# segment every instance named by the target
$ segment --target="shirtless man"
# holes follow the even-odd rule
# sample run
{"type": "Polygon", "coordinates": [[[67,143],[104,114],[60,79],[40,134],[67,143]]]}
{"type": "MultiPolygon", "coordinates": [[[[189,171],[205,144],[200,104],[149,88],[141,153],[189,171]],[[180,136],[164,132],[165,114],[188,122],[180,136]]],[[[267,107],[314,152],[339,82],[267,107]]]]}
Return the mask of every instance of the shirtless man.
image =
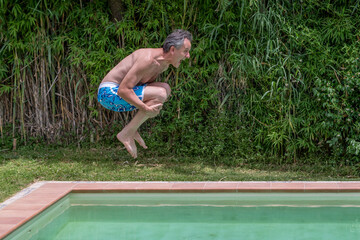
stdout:
{"type": "Polygon", "coordinates": [[[191,48],[192,35],[188,31],[180,30],[176,30],[166,38],[162,48],[149,48],[137,50],[118,63],[105,77],[100,84],[98,92],[98,101],[106,108],[117,112],[130,111],[137,109],[139,110],[132,120],[117,134],[117,138],[125,147],[132,157],[137,158],[136,140],[142,148],[148,148],[138,132],[139,126],[148,119],[158,115],[164,103],[170,95],[171,89],[167,83],[159,82],[155,82],[158,75],[168,69],[170,64],[178,68],[182,60],[190,57],[189,52],[191,48]]]}

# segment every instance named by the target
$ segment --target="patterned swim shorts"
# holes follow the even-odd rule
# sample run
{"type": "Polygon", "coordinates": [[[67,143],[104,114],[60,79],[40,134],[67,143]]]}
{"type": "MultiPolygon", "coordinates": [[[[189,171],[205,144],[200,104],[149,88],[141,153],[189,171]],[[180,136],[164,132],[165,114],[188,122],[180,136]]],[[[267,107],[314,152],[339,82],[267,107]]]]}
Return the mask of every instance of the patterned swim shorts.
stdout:
{"type": "MultiPolygon", "coordinates": [[[[118,112],[131,111],[136,109],[136,107],[130,104],[120,97],[117,93],[119,86],[118,84],[111,82],[107,82],[105,83],[101,83],[98,90],[98,100],[101,105],[110,110],[118,112]]],[[[145,89],[146,84],[138,86],[135,86],[133,89],[135,93],[139,98],[141,100],[143,100],[144,89],[145,89]]]]}

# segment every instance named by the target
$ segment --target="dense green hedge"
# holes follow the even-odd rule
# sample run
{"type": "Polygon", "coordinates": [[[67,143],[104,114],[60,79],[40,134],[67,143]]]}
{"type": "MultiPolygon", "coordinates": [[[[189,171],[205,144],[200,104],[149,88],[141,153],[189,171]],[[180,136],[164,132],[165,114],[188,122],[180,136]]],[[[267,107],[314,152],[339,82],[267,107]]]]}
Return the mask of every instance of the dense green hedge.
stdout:
{"type": "Polygon", "coordinates": [[[179,69],[170,68],[159,80],[168,82],[172,86],[173,94],[160,116],[144,124],[142,132],[152,133],[148,140],[150,146],[160,148],[159,152],[192,155],[210,156],[215,159],[224,156],[247,158],[264,154],[283,160],[293,160],[308,154],[319,154],[339,157],[349,163],[357,163],[360,155],[360,113],[359,109],[360,61],[360,1],[306,0],[302,1],[250,0],[244,1],[176,0],[150,1],[124,0],[123,20],[113,22],[107,1],[33,0],[28,1],[12,0],[0,0],[0,94],[1,132],[2,146],[11,146],[11,138],[18,138],[21,144],[30,144],[33,138],[43,137],[50,142],[63,142],[70,139],[74,142],[105,141],[114,137],[115,133],[130,119],[132,114],[120,114],[109,112],[96,103],[96,89],[103,77],[116,63],[136,49],[144,47],[160,47],[167,34],[178,27],[192,31],[194,38],[190,61],[182,63],[179,69]]]}

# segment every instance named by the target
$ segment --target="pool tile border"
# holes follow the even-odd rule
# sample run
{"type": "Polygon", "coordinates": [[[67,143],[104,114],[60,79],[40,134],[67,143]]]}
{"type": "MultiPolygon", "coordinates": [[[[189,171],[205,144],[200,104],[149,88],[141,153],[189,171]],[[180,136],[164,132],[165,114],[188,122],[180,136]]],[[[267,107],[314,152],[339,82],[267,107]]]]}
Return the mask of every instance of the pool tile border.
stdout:
{"type": "Polygon", "coordinates": [[[67,182],[50,181],[46,182],[38,182],[23,190],[0,205],[0,240],[17,228],[71,192],[83,193],[102,192],[203,192],[360,192],[360,181],[345,182],[327,181],[318,181],[314,182],[302,181],[279,182],[275,181],[268,182],[264,181],[232,182],[81,182],[67,182]]]}

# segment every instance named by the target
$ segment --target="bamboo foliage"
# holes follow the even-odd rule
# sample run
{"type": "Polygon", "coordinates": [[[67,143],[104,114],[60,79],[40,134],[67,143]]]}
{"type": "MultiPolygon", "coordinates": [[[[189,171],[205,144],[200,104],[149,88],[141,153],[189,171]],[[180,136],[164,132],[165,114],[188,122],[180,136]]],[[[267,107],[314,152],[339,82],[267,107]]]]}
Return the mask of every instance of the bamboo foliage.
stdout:
{"type": "Polygon", "coordinates": [[[182,28],[190,30],[194,36],[191,60],[183,63],[180,70],[171,68],[160,77],[173,87],[173,95],[160,117],[152,120],[142,128],[146,131],[154,130],[156,139],[166,145],[167,149],[186,153],[220,155],[224,152],[242,154],[240,149],[249,149],[250,154],[259,151],[295,160],[298,154],[317,152],[349,154],[356,159],[360,150],[358,132],[349,126],[360,119],[350,111],[358,111],[357,103],[353,98],[358,88],[357,78],[360,35],[359,0],[346,1],[314,0],[298,1],[264,0],[232,1],[228,0],[202,1],[177,0],[151,1],[123,0],[122,21],[113,21],[106,1],[97,0],[89,1],[39,0],[21,1],[0,0],[0,133],[5,145],[9,138],[20,138],[20,145],[34,138],[44,137],[48,142],[71,140],[79,142],[93,140],[117,130],[130,120],[134,113],[113,113],[104,109],[97,103],[96,94],[98,85],[107,72],[132,51],[142,47],[160,47],[163,40],[173,29],[182,28]],[[354,85],[354,93],[341,88],[354,85]],[[345,114],[353,117],[349,120],[343,120],[345,114]],[[250,146],[240,147],[246,142],[251,142],[250,146]],[[222,123],[216,126],[219,115],[222,123]],[[331,106],[323,102],[333,101],[331,106]]]}

